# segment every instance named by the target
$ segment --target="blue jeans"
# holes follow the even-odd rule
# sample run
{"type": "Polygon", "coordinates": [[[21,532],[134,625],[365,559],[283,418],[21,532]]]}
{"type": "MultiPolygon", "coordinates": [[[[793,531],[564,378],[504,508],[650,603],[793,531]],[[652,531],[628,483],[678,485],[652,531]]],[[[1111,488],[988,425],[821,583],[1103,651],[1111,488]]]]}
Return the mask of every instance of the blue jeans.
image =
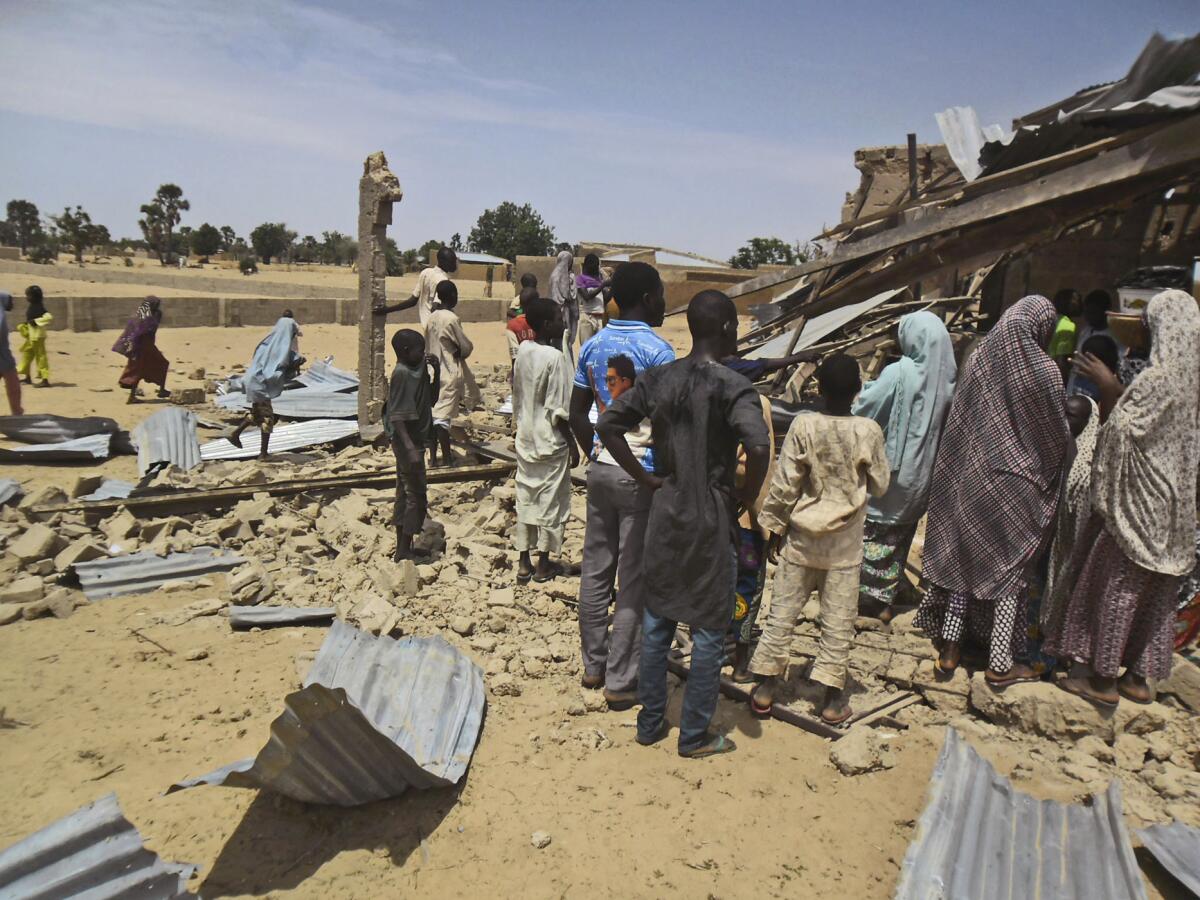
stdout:
{"type": "MultiPolygon", "coordinates": [[[[686,684],[680,720],[678,746],[681,752],[691,751],[703,745],[718,702],[720,672],[723,661],[725,630],[691,628],[693,644],[690,671],[686,684]]],[[[667,659],[677,626],[676,622],[657,616],[646,608],[643,618],[643,636],[638,685],[638,699],[641,705],[637,721],[638,736],[648,741],[663,725],[667,702],[667,659]]]]}

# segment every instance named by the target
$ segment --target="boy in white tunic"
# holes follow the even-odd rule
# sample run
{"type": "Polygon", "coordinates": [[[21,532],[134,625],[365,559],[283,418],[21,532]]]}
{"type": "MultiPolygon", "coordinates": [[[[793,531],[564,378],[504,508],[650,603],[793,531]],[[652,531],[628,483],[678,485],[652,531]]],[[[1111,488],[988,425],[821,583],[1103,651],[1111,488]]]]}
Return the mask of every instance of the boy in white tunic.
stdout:
{"type": "Polygon", "coordinates": [[[434,438],[430,448],[430,467],[437,466],[437,448],[441,446],[443,466],[453,465],[449,429],[451,420],[463,405],[469,374],[467,360],[474,348],[454,310],[458,302],[457,288],[453,281],[445,280],[437,284],[435,305],[425,327],[426,345],[430,354],[438,357],[441,369],[441,390],[433,411],[434,438]]]}
{"type": "Polygon", "coordinates": [[[548,581],[564,571],[561,563],[550,563],[550,556],[561,552],[565,524],[570,508],[571,488],[569,470],[579,464],[579,452],[569,429],[568,414],[572,385],[571,363],[560,350],[565,327],[561,308],[548,299],[537,298],[526,304],[524,315],[535,337],[520,344],[514,364],[513,389],[513,417],[516,428],[515,448],[517,457],[515,546],[520,554],[517,582],[548,581]],[[536,568],[530,559],[533,550],[539,552],[536,568]]]}

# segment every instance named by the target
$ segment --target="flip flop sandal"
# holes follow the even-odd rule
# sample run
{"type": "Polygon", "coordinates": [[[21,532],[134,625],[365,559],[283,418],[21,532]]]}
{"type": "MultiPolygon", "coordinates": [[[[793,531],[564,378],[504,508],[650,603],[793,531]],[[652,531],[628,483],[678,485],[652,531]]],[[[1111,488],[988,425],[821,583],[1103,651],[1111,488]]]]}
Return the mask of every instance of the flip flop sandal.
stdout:
{"type": "Polygon", "coordinates": [[[1081,689],[1070,686],[1067,679],[1060,679],[1056,684],[1062,690],[1087,701],[1101,708],[1112,710],[1118,708],[1118,703],[1100,697],[1092,693],[1086,689],[1081,689]]]}
{"type": "Polygon", "coordinates": [[[736,748],[736,743],[722,735],[718,735],[696,749],[687,751],[679,750],[678,755],[685,758],[694,759],[701,759],[717,755],[733,752],[736,748]]]}
{"type": "Polygon", "coordinates": [[[1120,697],[1132,703],[1139,705],[1148,706],[1153,702],[1153,698],[1142,698],[1128,693],[1119,686],[1117,689],[1120,697]]]}
{"type": "Polygon", "coordinates": [[[844,723],[853,716],[853,710],[847,706],[845,713],[833,718],[826,717],[823,712],[819,717],[824,724],[832,726],[838,726],[844,723]]]}
{"type": "Polygon", "coordinates": [[[555,563],[551,565],[550,573],[546,575],[532,574],[532,581],[539,583],[546,583],[564,574],[564,569],[561,563],[555,563]]]}
{"type": "Polygon", "coordinates": [[[763,707],[758,704],[754,699],[752,694],[750,701],[751,710],[753,714],[761,718],[767,718],[771,716],[773,708],[773,702],[763,707]]]}
{"type": "Polygon", "coordinates": [[[1002,690],[1013,685],[1027,683],[1035,683],[1041,680],[1040,676],[1035,674],[1027,676],[1018,676],[995,680],[989,679],[985,674],[984,679],[987,685],[995,690],[1002,690]]]}

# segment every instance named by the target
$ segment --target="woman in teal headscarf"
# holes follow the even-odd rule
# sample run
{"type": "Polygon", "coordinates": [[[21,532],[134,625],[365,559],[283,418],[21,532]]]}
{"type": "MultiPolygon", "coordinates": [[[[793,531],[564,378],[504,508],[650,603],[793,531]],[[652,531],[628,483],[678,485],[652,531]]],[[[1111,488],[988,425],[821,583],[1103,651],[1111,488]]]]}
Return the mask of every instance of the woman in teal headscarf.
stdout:
{"type": "Polygon", "coordinates": [[[860,612],[889,621],[892,616],[892,604],[904,576],[904,567],[919,520],[926,510],[933,466],[943,425],[953,394],[957,372],[952,343],[944,323],[933,312],[921,311],[900,318],[898,340],[903,356],[865,386],[853,407],[854,414],[874,419],[884,431],[886,452],[892,471],[890,488],[882,497],[870,500],[865,526],[864,553],[860,579],[860,612]]]}

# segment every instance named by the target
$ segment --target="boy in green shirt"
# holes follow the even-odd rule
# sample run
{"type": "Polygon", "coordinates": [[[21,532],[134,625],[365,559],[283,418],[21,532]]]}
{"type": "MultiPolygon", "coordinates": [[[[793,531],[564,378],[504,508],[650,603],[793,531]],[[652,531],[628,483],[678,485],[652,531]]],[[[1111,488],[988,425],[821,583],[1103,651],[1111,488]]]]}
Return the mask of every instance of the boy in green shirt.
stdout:
{"type": "Polygon", "coordinates": [[[1070,357],[1075,351],[1077,336],[1077,327],[1074,319],[1081,314],[1081,299],[1078,291],[1069,288],[1057,291],[1053,301],[1058,317],[1048,351],[1049,356],[1056,362],[1065,379],[1070,369],[1070,357]]]}

